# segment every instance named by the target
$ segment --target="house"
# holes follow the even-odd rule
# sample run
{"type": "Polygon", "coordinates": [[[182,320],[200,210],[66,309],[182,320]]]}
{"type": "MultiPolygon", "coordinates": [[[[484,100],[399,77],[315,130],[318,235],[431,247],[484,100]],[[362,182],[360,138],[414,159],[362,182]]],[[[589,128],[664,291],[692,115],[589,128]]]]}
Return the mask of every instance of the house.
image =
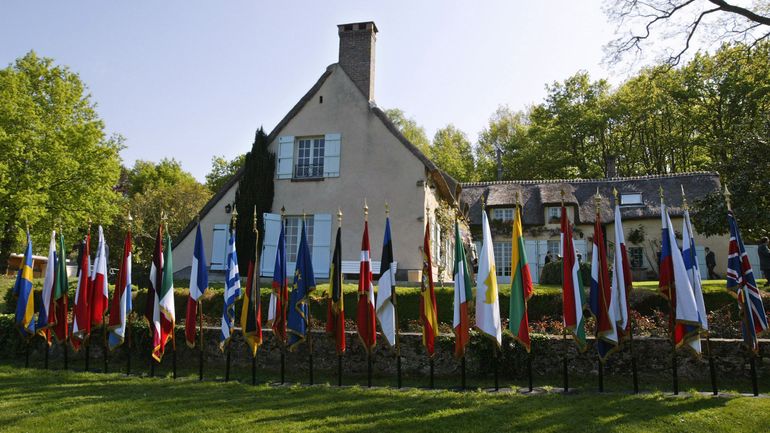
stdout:
{"type": "MultiPolygon", "coordinates": [[[[534,281],[538,282],[547,253],[560,256],[560,222],[562,195],[569,219],[575,224],[575,246],[583,261],[590,261],[596,209],[594,197],[598,191],[602,198],[599,210],[608,246],[612,247],[614,240],[614,207],[613,188],[618,191],[627,249],[634,279],[638,281],[657,278],[661,231],[660,187],[677,235],[681,237],[684,211],[682,193],[683,189],[690,204],[710,193],[720,191],[720,181],[717,173],[695,172],[679,174],[584,180],[580,179],[566,180],[509,181],[462,183],[461,202],[468,211],[474,239],[479,239],[481,220],[481,197],[485,199],[492,230],[497,271],[503,282],[509,281],[511,264],[511,223],[518,194],[521,203],[526,252],[534,281]]],[[[707,276],[704,248],[708,247],[716,253],[717,266],[715,271],[722,276],[726,270],[728,235],[706,237],[696,232],[694,237],[702,278],[707,276]]],[[[749,251],[755,255],[751,263],[756,263],[756,249],[749,251]]]]}
{"type": "MultiPolygon", "coordinates": [[[[343,273],[358,274],[365,203],[369,206],[369,234],[373,259],[379,258],[384,230],[386,202],[389,206],[398,281],[420,281],[423,262],[421,253],[426,217],[435,214],[438,209],[456,209],[460,189],[458,183],[441,171],[416,147],[404,137],[375,102],[375,47],[378,30],[373,21],[338,25],[339,61],[327,67],[318,80],[274,128],[268,138],[270,151],[276,155],[275,193],[271,213],[265,214],[265,234],[260,273],[265,277],[272,277],[275,252],[281,224],[280,208],[286,208],[285,222],[288,262],[287,271],[293,274],[303,214],[313,255],[314,272],[318,278],[328,278],[333,235],[337,227],[337,209],[343,212],[343,273]]],[[[228,223],[242,172],[238,172],[200,211],[200,223],[212,271],[224,270],[228,223]]],[[[191,222],[176,239],[174,245],[174,273],[180,277],[190,274],[196,223],[191,222]]],[[[448,243],[453,240],[445,225],[438,224],[431,216],[435,269],[443,269],[445,274],[451,273],[452,257],[442,253],[452,251],[448,243]]],[[[373,271],[379,273],[379,261],[373,260],[373,271]]]]}

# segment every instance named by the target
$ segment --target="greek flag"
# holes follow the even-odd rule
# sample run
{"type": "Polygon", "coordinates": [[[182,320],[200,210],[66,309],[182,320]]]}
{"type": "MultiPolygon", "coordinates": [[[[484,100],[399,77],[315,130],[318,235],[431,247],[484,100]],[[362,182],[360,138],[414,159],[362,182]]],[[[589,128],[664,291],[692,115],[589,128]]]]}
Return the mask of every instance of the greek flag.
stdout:
{"type": "Polygon", "coordinates": [[[238,260],[236,250],[236,240],[235,229],[232,227],[228,243],[228,248],[223,312],[221,322],[220,349],[223,352],[231,336],[235,318],[235,302],[240,296],[240,277],[238,267],[238,260]]]}

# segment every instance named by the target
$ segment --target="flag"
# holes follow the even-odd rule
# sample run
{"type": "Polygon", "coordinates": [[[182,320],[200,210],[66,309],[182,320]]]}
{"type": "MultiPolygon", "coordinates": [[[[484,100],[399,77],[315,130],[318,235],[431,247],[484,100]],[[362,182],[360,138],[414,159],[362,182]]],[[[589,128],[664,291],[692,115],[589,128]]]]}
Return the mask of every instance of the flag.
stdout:
{"type": "Polygon", "coordinates": [[[126,329],[128,318],[132,309],[132,241],[131,230],[126,233],[122,258],[116,280],[110,311],[108,326],[109,331],[108,344],[110,350],[114,350],[118,347],[123,344],[126,336],[126,329]]]}
{"type": "Polygon", "coordinates": [[[158,342],[153,349],[153,358],[160,362],[164,353],[167,342],[174,339],[175,313],[173,277],[172,241],[168,232],[166,232],[164,250],[163,269],[160,289],[157,294],[158,302],[158,307],[157,314],[159,318],[159,323],[155,325],[159,332],[158,342]]]}
{"type": "Polygon", "coordinates": [[[703,333],[708,332],[708,319],[702,289],[702,282],[697,257],[694,238],[694,233],[690,219],[689,210],[685,209],[684,214],[683,228],[682,253],[684,263],[687,274],[695,299],[700,325],[700,329],[703,333]]]}
{"type": "Polygon", "coordinates": [[[98,228],[98,240],[96,256],[91,274],[91,296],[89,306],[91,317],[91,327],[99,326],[103,323],[108,304],[108,293],[107,262],[106,245],[101,224],[98,228]]]}
{"type": "Polygon", "coordinates": [[[665,205],[661,203],[662,228],[659,288],[663,296],[669,299],[673,310],[671,315],[674,328],[673,340],[677,348],[686,345],[699,354],[701,350],[699,335],[700,323],[695,298],[687,274],[682,255],[678,247],[672,225],[665,205]]]}
{"type": "Polygon", "coordinates": [[[489,223],[486,211],[482,211],[482,243],[481,252],[478,259],[478,271],[476,277],[476,327],[481,331],[494,339],[500,347],[501,343],[501,326],[495,260],[489,223]]]}
{"type": "Polygon", "coordinates": [[[288,306],[287,329],[288,335],[288,345],[291,351],[306,339],[309,315],[309,298],[310,294],[315,288],[315,284],[314,273],[312,265],[312,256],[307,241],[304,221],[303,221],[295,271],[294,276],[293,289],[290,295],[288,306]]]}
{"type": "Polygon", "coordinates": [[[345,322],[344,309],[344,295],[342,286],[341,257],[341,227],[338,227],[332,261],[330,269],[329,294],[328,302],[326,332],[334,336],[337,355],[345,352],[346,348],[345,322]]]}
{"type": "Polygon", "coordinates": [[[35,334],[34,307],[33,275],[32,260],[32,241],[28,230],[27,232],[27,245],[22,263],[18,271],[17,277],[13,289],[13,293],[17,300],[15,315],[15,322],[22,335],[30,337],[35,334]]]}
{"type": "Polygon", "coordinates": [[[433,356],[435,349],[435,339],[438,334],[437,305],[434,290],[432,270],[432,264],[430,252],[431,243],[430,238],[430,219],[427,218],[422,252],[423,258],[423,264],[419,308],[420,316],[420,320],[423,330],[423,343],[429,356],[433,356]]]}
{"type": "Polygon", "coordinates": [[[231,230],[228,242],[228,250],[225,280],[224,302],[221,322],[220,345],[219,343],[220,350],[224,352],[226,346],[231,338],[235,317],[235,303],[241,294],[240,279],[236,246],[236,237],[235,226],[231,230]]]}
{"type": "Polygon", "coordinates": [[[533,295],[533,285],[527,259],[521,217],[520,208],[518,205],[514,211],[514,216],[511,253],[511,290],[509,314],[509,328],[513,335],[515,340],[522,344],[530,353],[531,345],[529,331],[527,302],[533,295]]]}
{"type": "Polygon", "coordinates": [[[357,331],[362,343],[369,354],[376,344],[376,328],[374,292],[373,288],[370,255],[370,249],[368,231],[368,221],[365,221],[364,230],[362,240],[358,290],[357,321],[357,331]]]}
{"type": "Polygon", "coordinates": [[[186,343],[190,348],[194,348],[196,343],[198,310],[199,306],[199,299],[204,293],[208,286],[208,279],[207,262],[201,232],[200,223],[198,223],[194,247],[191,271],[189,295],[187,305],[185,325],[185,331],[186,343]]]}
{"type": "Polygon", "coordinates": [[[733,212],[728,210],[728,222],[730,235],[727,272],[727,288],[737,299],[740,307],[742,318],[742,332],[745,345],[756,354],[759,349],[757,337],[768,329],[768,322],[762,301],[736,220],[733,212]]]}
{"type": "Polygon", "coordinates": [[[52,231],[50,239],[46,270],[43,284],[42,297],[41,295],[42,303],[38,315],[36,330],[38,334],[45,338],[46,342],[51,345],[51,333],[49,327],[55,323],[55,318],[53,314],[53,299],[56,282],[56,264],[57,260],[56,241],[56,232],[52,231]]]}
{"type": "Polygon", "coordinates": [[[70,337],[71,345],[75,351],[79,350],[82,343],[90,336],[90,310],[88,305],[90,298],[89,269],[90,271],[90,231],[86,236],[84,241],[81,245],[77,287],[75,295],[75,303],[73,307],[73,319],[72,332],[70,337]]]}
{"type": "Polygon", "coordinates": [[[383,335],[390,346],[394,346],[396,342],[395,303],[395,282],[393,254],[392,242],[389,217],[386,217],[385,231],[382,249],[380,268],[380,276],[378,282],[378,290],[376,302],[376,313],[383,335]]]}
{"type": "Polygon", "coordinates": [[[160,336],[161,334],[160,325],[159,299],[158,295],[162,286],[164,266],[163,233],[163,228],[160,224],[157,230],[152,263],[150,269],[147,301],[145,311],[145,317],[148,323],[152,340],[153,353],[155,348],[160,346],[160,336]]]}
{"type": "Polygon", "coordinates": [[[468,303],[472,296],[471,286],[472,288],[471,277],[465,255],[465,251],[460,233],[458,221],[455,221],[455,260],[453,273],[454,279],[454,304],[453,329],[455,336],[455,357],[461,357],[465,355],[466,347],[470,340],[469,333],[470,323],[468,313],[468,303]]]}
{"type": "Polygon", "coordinates": [[[586,341],[583,310],[588,306],[584,304],[583,284],[579,264],[576,259],[576,254],[573,241],[572,227],[567,215],[566,207],[561,205],[561,231],[562,267],[563,323],[566,329],[571,332],[580,350],[586,350],[586,341]]]}
{"type": "Polygon", "coordinates": [[[632,288],[632,277],[625,244],[620,208],[616,202],[615,209],[614,232],[615,236],[613,269],[611,286],[612,292],[610,304],[610,310],[614,312],[617,322],[617,329],[620,339],[624,338],[630,334],[630,310],[628,302],[629,295],[632,288]]]}
{"type": "Polygon", "coordinates": [[[241,331],[253,357],[255,357],[258,348],[262,343],[261,310],[260,300],[261,294],[259,284],[259,264],[257,254],[258,250],[255,247],[255,260],[250,261],[248,270],[246,290],[244,290],[240,320],[241,331]]]}
{"type": "Polygon", "coordinates": [[[610,283],[608,264],[604,238],[599,211],[597,211],[595,219],[592,253],[590,292],[590,310],[596,321],[597,348],[601,362],[605,362],[608,355],[617,349],[619,341],[617,326],[618,319],[616,310],[612,308],[612,289],[610,283]]]}
{"type": "Polygon", "coordinates": [[[272,329],[276,337],[282,342],[286,343],[286,308],[288,301],[288,287],[286,263],[286,249],[284,227],[282,220],[281,227],[276,253],[271,294],[268,309],[268,318],[267,323],[272,329]]]}
{"type": "Polygon", "coordinates": [[[64,241],[63,234],[60,233],[59,240],[59,253],[57,257],[55,283],[53,297],[54,301],[52,305],[53,311],[53,330],[59,343],[65,342],[68,337],[68,280],[66,268],[64,241]]]}

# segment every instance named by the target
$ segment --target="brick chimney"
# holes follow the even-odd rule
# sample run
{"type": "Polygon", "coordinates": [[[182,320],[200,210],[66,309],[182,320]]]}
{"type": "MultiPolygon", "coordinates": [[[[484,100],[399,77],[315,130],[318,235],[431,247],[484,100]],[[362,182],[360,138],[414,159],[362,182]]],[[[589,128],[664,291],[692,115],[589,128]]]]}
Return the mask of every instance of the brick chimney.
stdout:
{"type": "Polygon", "coordinates": [[[605,159],[605,164],[606,178],[610,179],[617,177],[617,158],[612,155],[608,155],[605,159]]]}
{"type": "Polygon", "coordinates": [[[378,30],[374,22],[373,21],[338,25],[338,32],[340,40],[339,51],[339,64],[348,75],[370,101],[374,99],[375,41],[378,30]]]}

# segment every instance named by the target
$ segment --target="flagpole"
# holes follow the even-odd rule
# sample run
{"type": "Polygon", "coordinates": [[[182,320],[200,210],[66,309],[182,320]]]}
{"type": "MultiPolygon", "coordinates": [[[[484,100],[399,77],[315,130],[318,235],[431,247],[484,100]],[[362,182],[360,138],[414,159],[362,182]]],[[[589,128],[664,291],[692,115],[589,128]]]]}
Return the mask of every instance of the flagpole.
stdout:
{"type": "MultiPolygon", "coordinates": [[[[673,291],[669,280],[668,289],[668,296],[670,312],[669,316],[670,326],[670,335],[672,347],[672,377],[673,395],[679,395],[678,377],[678,362],[676,349],[675,332],[676,323],[673,291]]],[[[662,186],[659,186],[659,194],[661,205],[661,212],[663,211],[664,199],[662,186]]],[[[662,242],[668,242],[668,239],[662,240],[662,242]]],[[[669,231],[673,228],[669,227],[669,231]]]]}
{"type": "MultiPolygon", "coordinates": [[[[602,394],[604,391],[604,366],[603,361],[600,355],[597,355],[598,367],[598,391],[602,394]]],[[[601,229],[600,213],[601,195],[600,197],[598,186],[597,191],[594,197],[596,212],[595,216],[599,226],[601,229]]],[[[599,327],[597,322],[595,334],[596,336],[597,346],[599,343],[599,327]]],[[[601,273],[602,269],[598,269],[599,274],[598,281],[602,281],[601,273]]],[[[594,234],[597,248],[601,247],[596,238],[596,233],[594,234]]],[[[601,268],[601,257],[599,260],[599,268],[601,268]]],[[[600,290],[604,290],[604,288],[600,286],[600,290]]],[[[597,250],[601,252],[601,249],[597,250]]],[[[597,321],[598,323],[598,316],[597,321]]]]}
{"type": "MultiPolygon", "coordinates": [[[[44,335],[45,356],[44,357],[44,369],[48,370],[49,366],[49,355],[50,347],[48,344],[48,337],[44,335]]],[[[49,332],[51,331],[46,331],[49,332]]]]}
{"type": "MultiPolygon", "coordinates": [[[[337,353],[337,383],[338,387],[342,387],[342,374],[343,352],[338,350],[337,353]]],[[[340,207],[338,207],[337,219],[338,221],[338,229],[341,233],[342,222],[343,214],[340,207]]],[[[330,292],[332,295],[332,299],[329,301],[333,303],[333,288],[331,279],[336,279],[335,275],[330,275],[330,292]]],[[[341,284],[340,287],[340,291],[339,295],[341,298],[344,306],[344,291],[341,284]]],[[[338,342],[335,341],[336,349],[340,349],[339,348],[338,342]]],[[[342,325],[343,329],[342,331],[344,335],[344,320],[342,325]]],[[[336,264],[333,264],[336,274],[336,264]]],[[[342,282],[342,277],[340,280],[340,285],[342,282]]],[[[340,271],[340,275],[342,275],[341,268],[340,271]]],[[[335,244],[335,251],[337,247],[335,244]]],[[[332,260],[336,260],[334,257],[332,260]]],[[[337,331],[335,328],[335,334],[337,331]]],[[[339,316],[337,318],[339,321],[339,316]]],[[[341,254],[341,250],[339,253],[341,254]]]]}
{"type": "MultiPolygon", "coordinates": [[[[568,353],[569,347],[568,343],[566,321],[566,317],[564,317],[563,340],[564,351],[563,362],[563,376],[564,392],[569,392],[568,361],[568,353]]],[[[564,212],[564,201],[565,191],[562,189],[560,193],[561,195],[561,208],[564,212]]],[[[563,258],[566,252],[562,252],[563,258]]],[[[562,267],[564,264],[562,257],[562,267]]]]}
{"type": "Polygon", "coordinates": [[[66,339],[67,341],[66,337],[65,339],[62,343],[63,348],[64,368],[66,370],[68,370],[68,346],[66,339]]]}
{"type": "MultiPolygon", "coordinates": [[[[251,287],[247,288],[251,291],[250,300],[254,306],[254,313],[255,323],[257,320],[257,305],[260,305],[261,300],[257,294],[258,290],[256,290],[260,283],[260,272],[259,239],[259,232],[257,226],[257,212],[256,205],[254,205],[253,224],[253,231],[255,235],[255,246],[254,260],[255,260],[252,277],[253,278],[251,287]]],[[[256,385],[256,351],[252,349],[252,385],[256,385]]],[[[261,337],[261,328],[260,330],[260,339],[261,337]]],[[[257,321],[256,325],[260,325],[257,321]]]]}
{"type": "MultiPolygon", "coordinates": [[[[306,330],[309,354],[308,358],[309,368],[309,384],[314,386],[313,349],[312,329],[311,316],[311,297],[309,291],[307,294],[307,330],[306,330]]],[[[304,227],[306,215],[303,209],[303,227],[304,227]]]]}
{"type": "MultiPolygon", "coordinates": [[[[397,374],[397,387],[399,390],[402,386],[402,363],[400,351],[400,335],[399,324],[398,309],[396,289],[395,281],[395,277],[391,272],[390,276],[391,280],[391,302],[394,308],[395,351],[397,374]]],[[[386,213],[386,220],[389,218],[390,208],[389,204],[386,201],[385,205],[386,213]]]]}
{"type": "MultiPolygon", "coordinates": [[[[90,357],[90,328],[89,330],[89,334],[82,343],[85,345],[85,351],[84,370],[86,373],[89,369],[90,357]]],[[[87,232],[90,240],[90,234],[91,226],[92,222],[90,216],[88,222],[88,228],[87,232]]],[[[85,271],[86,273],[85,278],[88,279],[90,278],[89,274],[91,269],[86,269],[85,271]]],[[[90,261],[90,250],[89,252],[89,263],[90,261]]],[[[91,311],[88,311],[89,316],[91,311]]]]}
{"type": "Polygon", "coordinates": [[[198,309],[199,325],[198,323],[199,331],[199,381],[203,381],[204,352],[204,342],[203,319],[203,315],[202,308],[203,302],[202,296],[199,298],[198,309]]]}
{"type": "MultiPolygon", "coordinates": [[[[280,382],[283,386],[285,382],[285,366],[286,340],[282,336],[278,336],[281,343],[280,358],[280,382]]],[[[287,307],[286,303],[283,298],[286,275],[281,275],[281,279],[282,283],[280,288],[279,297],[281,300],[281,318],[280,322],[284,328],[284,336],[285,334],[286,322],[285,318],[286,316],[285,312],[287,307]]],[[[284,230],[285,210],[285,206],[282,206],[281,211],[281,230],[284,230]]],[[[285,250],[282,259],[283,263],[283,267],[286,267],[285,258],[285,250]]],[[[282,269],[285,274],[286,269],[282,269]]],[[[275,314],[280,314],[277,310],[275,314]]]]}
{"type": "Polygon", "coordinates": [[[103,332],[103,372],[106,373],[108,372],[108,365],[109,359],[108,361],[109,354],[107,329],[107,325],[103,314],[103,324],[102,328],[103,332]]]}
{"type": "Polygon", "coordinates": [[[532,364],[532,356],[531,352],[528,352],[527,356],[527,360],[528,382],[528,387],[530,394],[533,390],[533,385],[532,364]]]}
{"type": "Polygon", "coordinates": [[[127,318],[126,337],[126,354],[127,358],[126,365],[126,376],[129,376],[131,371],[131,329],[132,323],[130,313],[129,313],[127,318]]]}
{"type": "MultiPolygon", "coordinates": [[[[372,386],[372,358],[371,347],[368,342],[366,342],[367,360],[367,385],[370,389],[372,386]]],[[[368,222],[368,207],[367,202],[365,197],[364,202],[364,215],[365,223],[368,222]]],[[[368,328],[370,324],[370,320],[367,320],[367,335],[371,334],[370,333],[368,328]]],[[[363,275],[359,275],[359,279],[364,277],[363,275]]],[[[371,288],[367,288],[368,291],[371,288]]]]}
{"type": "Polygon", "coordinates": [[[29,351],[30,339],[28,338],[26,338],[25,345],[25,368],[29,368],[29,364],[30,350],[29,351]]]}
{"type": "MultiPolygon", "coordinates": [[[[633,339],[633,327],[634,327],[632,318],[630,314],[631,309],[628,303],[628,295],[626,298],[627,308],[629,312],[628,322],[629,324],[629,351],[631,358],[633,389],[634,395],[639,393],[637,364],[634,352],[633,339]]],[[[617,189],[613,187],[613,194],[616,208],[620,203],[618,197],[618,193],[617,189]]],[[[625,280],[623,283],[623,287],[627,294],[629,293],[631,288],[625,286],[625,280]]],[[[621,257],[621,267],[623,262],[621,257]]],[[[615,221],[616,225],[619,222],[615,221]]]]}

